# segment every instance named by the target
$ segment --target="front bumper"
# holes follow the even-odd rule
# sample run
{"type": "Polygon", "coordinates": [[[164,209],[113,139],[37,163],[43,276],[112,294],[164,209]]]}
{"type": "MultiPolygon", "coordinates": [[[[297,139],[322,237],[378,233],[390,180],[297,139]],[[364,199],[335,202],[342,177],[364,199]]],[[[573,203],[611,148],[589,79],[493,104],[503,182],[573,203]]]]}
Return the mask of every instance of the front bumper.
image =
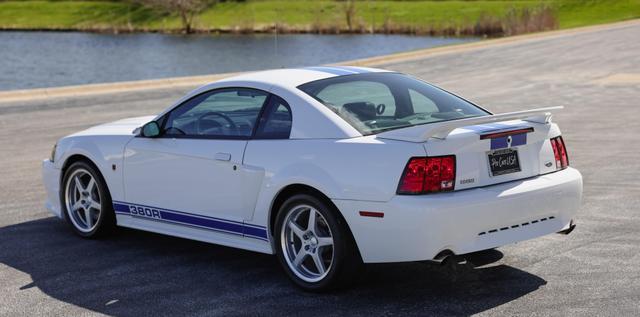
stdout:
{"type": "Polygon", "coordinates": [[[456,254],[463,254],[501,246],[557,232],[568,227],[580,205],[582,192],[582,175],[572,167],[564,170],[523,180],[455,192],[418,196],[396,196],[388,202],[377,202],[346,200],[333,200],[345,218],[353,234],[363,259],[366,263],[394,262],[432,260],[440,251],[449,250],[456,254]],[[384,212],[384,218],[363,217],[359,215],[359,211],[371,211],[384,212]]]}
{"type": "Polygon", "coordinates": [[[60,178],[61,170],[55,167],[53,162],[48,159],[44,159],[42,163],[42,177],[47,196],[45,204],[46,209],[58,217],[62,218],[59,192],[60,188],[60,178]]]}

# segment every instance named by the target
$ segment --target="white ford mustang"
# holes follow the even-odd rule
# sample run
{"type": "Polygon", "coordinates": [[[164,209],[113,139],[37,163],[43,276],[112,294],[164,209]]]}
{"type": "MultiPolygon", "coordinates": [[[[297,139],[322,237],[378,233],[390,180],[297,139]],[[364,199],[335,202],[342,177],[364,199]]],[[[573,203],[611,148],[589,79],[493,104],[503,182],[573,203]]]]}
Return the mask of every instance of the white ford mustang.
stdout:
{"type": "Polygon", "coordinates": [[[354,67],[314,67],[257,72],[226,79],[196,89],[157,116],[133,118],[102,125],[59,139],[50,159],[43,161],[43,176],[48,196],[46,206],[54,215],[67,220],[76,233],[87,238],[103,236],[117,225],[277,255],[289,278],[306,290],[325,290],[350,281],[362,263],[432,260],[492,248],[556,232],[570,232],[574,227],[573,218],[581,203],[582,175],[569,166],[566,148],[559,129],[551,120],[550,108],[500,114],[493,114],[459,97],[407,75],[375,69],[354,67]]]}

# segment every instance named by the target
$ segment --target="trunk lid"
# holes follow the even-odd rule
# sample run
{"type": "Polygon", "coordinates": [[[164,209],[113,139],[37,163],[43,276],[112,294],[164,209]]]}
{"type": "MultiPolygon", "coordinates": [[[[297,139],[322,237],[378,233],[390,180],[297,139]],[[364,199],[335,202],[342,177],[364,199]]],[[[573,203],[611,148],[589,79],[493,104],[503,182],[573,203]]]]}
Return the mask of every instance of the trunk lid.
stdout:
{"type": "Polygon", "coordinates": [[[556,107],[480,117],[435,123],[384,132],[376,136],[381,138],[408,141],[422,144],[428,156],[455,155],[456,163],[455,190],[465,189],[490,185],[527,178],[551,172],[556,170],[554,154],[550,144],[549,138],[559,135],[558,127],[550,121],[551,115],[549,111],[556,107]]]}

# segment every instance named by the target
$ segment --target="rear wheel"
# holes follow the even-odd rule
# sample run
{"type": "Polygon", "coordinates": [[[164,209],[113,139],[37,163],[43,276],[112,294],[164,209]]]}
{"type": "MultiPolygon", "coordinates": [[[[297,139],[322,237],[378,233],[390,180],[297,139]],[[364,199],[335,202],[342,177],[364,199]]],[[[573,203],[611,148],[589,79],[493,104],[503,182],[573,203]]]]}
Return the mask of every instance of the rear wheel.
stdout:
{"type": "Polygon", "coordinates": [[[276,237],[277,255],[281,264],[289,277],[295,284],[306,290],[313,291],[322,291],[346,285],[354,279],[359,267],[362,263],[350,233],[343,219],[338,216],[334,209],[315,197],[303,193],[289,198],[281,207],[277,216],[274,234],[276,237]]]}
{"type": "Polygon", "coordinates": [[[63,189],[61,193],[65,217],[67,221],[78,235],[87,238],[92,238],[102,236],[112,231],[115,226],[115,217],[110,196],[105,183],[102,177],[95,167],[83,161],[73,163],[66,171],[63,180],[63,189]]]}

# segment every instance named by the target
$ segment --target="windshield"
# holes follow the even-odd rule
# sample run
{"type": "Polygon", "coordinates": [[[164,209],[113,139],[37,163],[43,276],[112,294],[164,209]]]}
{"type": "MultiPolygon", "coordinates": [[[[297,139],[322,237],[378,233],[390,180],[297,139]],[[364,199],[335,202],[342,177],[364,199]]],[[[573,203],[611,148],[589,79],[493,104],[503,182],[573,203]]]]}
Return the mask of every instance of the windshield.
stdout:
{"type": "Polygon", "coordinates": [[[396,73],[366,73],[334,77],[304,84],[297,87],[332,110],[364,135],[369,135],[389,130],[436,122],[488,115],[488,112],[454,95],[436,87],[407,75],[396,73]]]}

